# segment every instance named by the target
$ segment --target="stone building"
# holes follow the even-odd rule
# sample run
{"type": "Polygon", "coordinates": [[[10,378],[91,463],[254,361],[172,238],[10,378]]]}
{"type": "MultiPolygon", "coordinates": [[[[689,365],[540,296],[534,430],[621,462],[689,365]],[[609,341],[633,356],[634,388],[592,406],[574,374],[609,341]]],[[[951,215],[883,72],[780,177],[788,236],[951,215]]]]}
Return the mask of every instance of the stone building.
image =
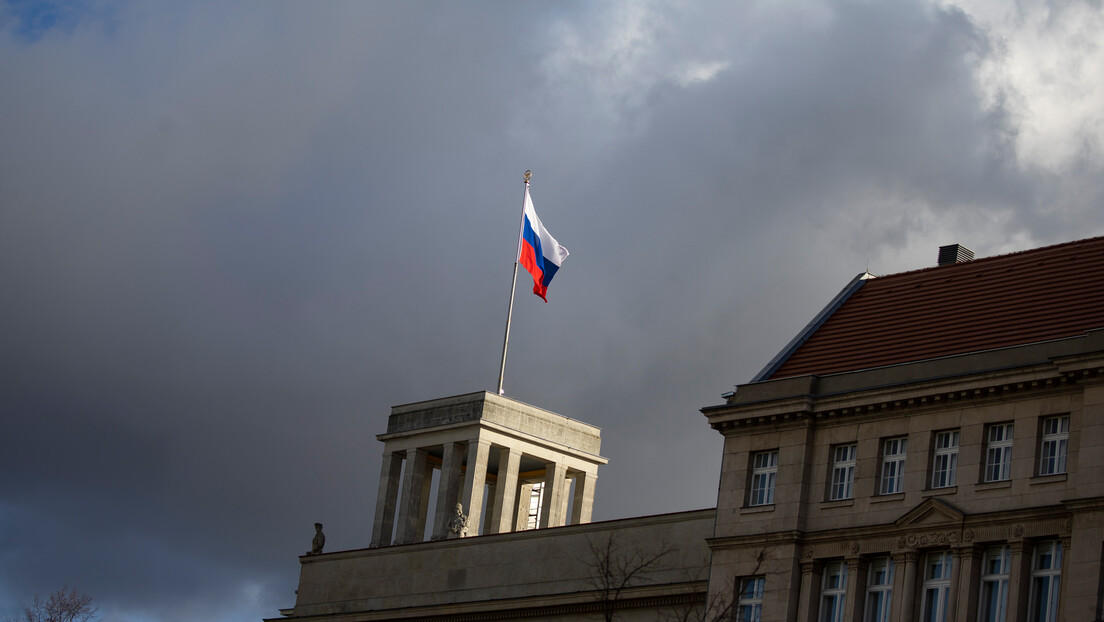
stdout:
{"type": "Polygon", "coordinates": [[[281,611],[285,617],[309,620],[438,620],[442,621],[602,619],[608,614],[620,620],[693,619],[706,599],[709,551],[706,541],[713,529],[713,509],[595,523],[590,523],[598,468],[607,462],[600,454],[599,428],[487,391],[393,407],[386,432],[376,437],[385,444],[370,548],[303,556],[295,606],[281,611]]]}
{"type": "Polygon", "coordinates": [[[809,622],[1104,620],[1104,237],[977,260],[962,246],[943,247],[937,267],[881,277],[858,275],[751,381],[725,396],[725,404],[701,409],[710,425],[725,437],[717,509],[589,523],[600,457],[598,428],[485,392],[394,408],[386,433],[377,507],[368,549],[303,556],[295,607],[280,611],[285,617],[308,620],[574,620],[616,615],[617,620],[727,620],[809,622]],[[620,562],[647,559],[650,565],[617,591],[601,588],[602,545],[620,562]]]}
{"type": "Polygon", "coordinates": [[[882,277],[858,276],[751,382],[737,388],[723,405],[702,409],[712,427],[725,436],[710,581],[714,595],[732,595],[738,619],[773,621],[833,621],[1101,620],[1104,526],[1104,237],[979,260],[957,246],[940,249],[945,266],[882,277]]]}

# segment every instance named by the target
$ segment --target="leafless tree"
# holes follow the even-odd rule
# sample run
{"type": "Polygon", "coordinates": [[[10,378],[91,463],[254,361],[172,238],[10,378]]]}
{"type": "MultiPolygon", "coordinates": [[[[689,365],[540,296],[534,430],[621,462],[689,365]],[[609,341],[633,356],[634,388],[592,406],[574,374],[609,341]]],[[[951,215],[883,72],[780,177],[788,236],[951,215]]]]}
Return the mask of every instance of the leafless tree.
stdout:
{"type": "Polygon", "coordinates": [[[598,591],[605,622],[613,622],[617,602],[625,589],[631,586],[639,579],[656,569],[662,559],[674,552],[677,548],[663,541],[655,550],[642,550],[620,546],[614,534],[610,533],[604,540],[590,540],[590,557],[587,562],[591,572],[591,579],[598,591]]]}
{"type": "Polygon", "coordinates": [[[60,590],[52,594],[45,601],[36,594],[31,605],[23,607],[22,614],[14,618],[9,618],[8,622],[91,622],[94,618],[97,609],[91,605],[92,597],[65,586],[60,590]]]}
{"type": "MultiPolygon", "coordinates": [[[[739,615],[738,606],[738,594],[727,595],[719,592],[707,604],[681,608],[673,608],[662,613],[662,621],[667,622],[728,622],[736,619],[735,615],[739,615]]],[[[749,576],[759,575],[763,570],[766,554],[765,549],[761,549],[756,552],[756,565],[749,571],[749,576]]]]}

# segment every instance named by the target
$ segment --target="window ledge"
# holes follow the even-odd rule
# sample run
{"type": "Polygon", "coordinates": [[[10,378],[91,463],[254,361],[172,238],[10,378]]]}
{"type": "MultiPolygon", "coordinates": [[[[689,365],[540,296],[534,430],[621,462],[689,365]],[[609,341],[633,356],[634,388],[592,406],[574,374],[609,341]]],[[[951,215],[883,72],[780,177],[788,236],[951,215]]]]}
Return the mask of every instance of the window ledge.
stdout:
{"type": "Polygon", "coordinates": [[[1058,482],[1063,482],[1067,481],[1067,473],[1059,473],[1061,474],[1033,476],[1029,481],[1030,485],[1055,483],[1058,482]]]}
{"type": "Polygon", "coordinates": [[[748,506],[741,508],[739,513],[742,515],[747,514],[751,514],[769,512],[773,512],[775,508],[774,504],[767,505],[753,506],[748,506]]]}
{"type": "Polygon", "coordinates": [[[828,509],[840,507],[854,507],[854,501],[853,497],[848,499],[842,499],[838,500],[821,502],[820,509],[828,509]]]}
{"type": "Polygon", "coordinates": [[[922,497],[942,496],[947,495],[953,495],[957,493],[957,486],[946,487],[926,490],[921,493],[922,497]]]}
{"type": "Polygon", "coordinates": [[[897,501],[903,500],[905,496],[905,492],[900,492],[874,496],[870,500],[871,503],[879,503],[897,501]]]}
{"type": "Polygon", "coordinates": [[[1012,479],[1004,480],[986,482],[982,482],[975,485],[975,491],[982,491],[1011,488],[1012,479]]]}

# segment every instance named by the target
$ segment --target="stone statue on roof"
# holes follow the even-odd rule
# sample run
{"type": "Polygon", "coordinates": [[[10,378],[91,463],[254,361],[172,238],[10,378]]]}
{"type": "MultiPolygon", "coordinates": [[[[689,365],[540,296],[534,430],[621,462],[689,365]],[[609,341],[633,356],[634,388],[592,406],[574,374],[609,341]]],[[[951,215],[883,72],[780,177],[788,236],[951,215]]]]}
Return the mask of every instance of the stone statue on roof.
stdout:
{"type": "Polygon", "coordinates": [[[322,523],[315,523],[315,535],[312,541],[312,549],[306,555],[317,555],[322,553],[325,543],[326,538],[322,530],[323,528],[322,523]]]}
{"type": "Polygon", "coordinates": [[[457,502],[455,511],[449,522],[448,527],[449,537],[465,537],[467,534],[468,520],[467,516],[463,513],[463,508],[462,503],[457,502]]]}

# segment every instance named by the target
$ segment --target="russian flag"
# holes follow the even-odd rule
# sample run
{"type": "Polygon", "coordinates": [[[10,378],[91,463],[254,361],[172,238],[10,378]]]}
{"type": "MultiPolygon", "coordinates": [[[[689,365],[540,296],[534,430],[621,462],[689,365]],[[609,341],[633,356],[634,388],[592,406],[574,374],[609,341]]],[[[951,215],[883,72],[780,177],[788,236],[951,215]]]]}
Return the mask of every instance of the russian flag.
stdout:
{"type": "Polygon", "coordinates": [[[546,294],[549,283],[569,254],[568,250],[557,242],[545,228],[537,216],[527,186],[524,198],[524,215],[518,261],[532,276],[534,280],[533,292],[547,302],[546,294]]]}

